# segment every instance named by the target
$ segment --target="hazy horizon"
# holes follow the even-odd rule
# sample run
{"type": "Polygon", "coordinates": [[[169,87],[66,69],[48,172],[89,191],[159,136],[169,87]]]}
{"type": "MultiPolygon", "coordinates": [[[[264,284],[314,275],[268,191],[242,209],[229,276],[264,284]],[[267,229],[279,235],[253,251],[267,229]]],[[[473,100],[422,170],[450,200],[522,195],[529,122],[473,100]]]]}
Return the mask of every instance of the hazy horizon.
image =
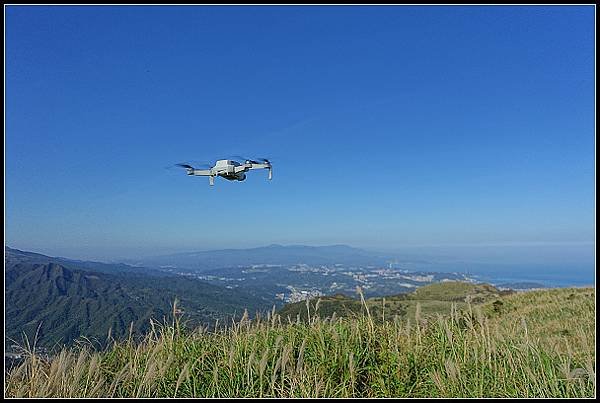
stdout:
{"type": "Polygon", "coordinates": [[[103,255],[93,255],[82,253],[82,248],[75,248],[71,250],[60,251],[44,249],[29,249],[7,244],[11,248],[57,257],[85,260],[110,262],[129,261],[137,259],[183,253],[206,252],[232,249],[241,250],[267,247],[275,245],[286,247],[299,246],[319,247],[332,246],[347,246],[384,255],[389,255],[390,259],[403,259],[407,262],[413,260],[417,261],[422,260],[428,263],[461,264],[475,263],[482,264],[531,265],[566,265],[595,267],[595,242],[582,242],[580,243],[546,243],[459,245],[455,244],[439,245],[425,245],[399,246],[395,248],[381,248],[361,247],[360,245],[330,244],[317,245],[313,244],[259,244],[243,248],[239,247],[210,248],[166,249],[162,253],[122,255],[115,254],[103,255]]]}
{"type": "MultiPolygon", "coordinates": [[[[290,246],[312,246],[316,247],[342,245],[369,251],[393,254],[397,253],[422,254],[433,256],[444,256],[444,254],[451,253],[449,257],[458,259],[484,255],[496,255],[506,250],[521,251],[527,251],[540,254],[540,250],[546,249],[551,252],[554,258],[561,255],[568,259],[573,258],[573,250],[585,251],[586,253],[574,256],[586,262],[594,262],[595,241],[583,242],[534,242],[512,243],[428,244],[379,247],[375,245],[362,245],[342,243],[312,243],[304,242],[282,243],[258,243],[243,245],[219,245],[211,246],[207,245],[171,247],[154,247],[153,252],[133,251],[127,248],[125,253],[119,248],[112,247],[106,248],[105,253],[98,253],[97,247],[93,247],[93,251],[81,245],[74,245],[68,248],[50,248],[46,246],[32,247],[15,243],[4,242],[6,247],[43,254],[50,256],[57,256],[77,259],[107,261],[123,259],[130,259],[183,253],[202,252],[229,249],[248,249],[265,247],[273,245],[290,246]]],[[[514,252],[508,257],[515,257],[514,252]]]]}

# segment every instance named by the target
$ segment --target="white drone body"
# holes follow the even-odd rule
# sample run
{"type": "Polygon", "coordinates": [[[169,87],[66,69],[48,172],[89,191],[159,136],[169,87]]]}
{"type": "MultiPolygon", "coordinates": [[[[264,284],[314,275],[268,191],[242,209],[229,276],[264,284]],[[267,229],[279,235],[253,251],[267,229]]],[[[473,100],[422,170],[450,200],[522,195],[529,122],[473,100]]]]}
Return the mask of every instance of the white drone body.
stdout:
{"type": "Polygon", "coordinates": [[[271,162],[266,159],[259,159],[261,162],[253,160],[247,159],[242,163],[233,160],[225,159],[216,161],[215,165],[209,169],[196,169],[190,165],[186,164],[177,164],[177,165],[186,169],[187,175],[194,176],[207,176],[209,179],[209,184],[214,186],[214,178],[218,176],[231,181],[244,181],[246,178],[246,172],[250,170],[261,169],[269,169],[268,179],[272,180],[272,169],[271,162]]]}

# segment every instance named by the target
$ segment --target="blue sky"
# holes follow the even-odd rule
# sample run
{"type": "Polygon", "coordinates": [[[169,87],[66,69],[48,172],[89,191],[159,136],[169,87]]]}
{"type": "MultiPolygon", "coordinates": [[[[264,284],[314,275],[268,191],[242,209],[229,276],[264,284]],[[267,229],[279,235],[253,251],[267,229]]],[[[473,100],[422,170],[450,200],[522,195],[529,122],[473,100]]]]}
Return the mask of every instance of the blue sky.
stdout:
{"type": "Polygon", "coordinates": [[[6,8],[5,121],[5,233],[8,246],[62,256],[105,259],[227,247],[249,247],[270,244],[344,244],[382,250],[428,245],[487,245],[548,245],[553,251],[579,247],[592,257],[595,243],[594,14],[593,6],[565,7],[399,7],[74,7],[10,6],[6,8]],[[218,181],[211,189],[206,178],[191,178],[167,165],[194,160],[213,161],[231,154],[272,158],[275,176],[269,183],[266,171],[251,172],[245,182],[218,181]]]}

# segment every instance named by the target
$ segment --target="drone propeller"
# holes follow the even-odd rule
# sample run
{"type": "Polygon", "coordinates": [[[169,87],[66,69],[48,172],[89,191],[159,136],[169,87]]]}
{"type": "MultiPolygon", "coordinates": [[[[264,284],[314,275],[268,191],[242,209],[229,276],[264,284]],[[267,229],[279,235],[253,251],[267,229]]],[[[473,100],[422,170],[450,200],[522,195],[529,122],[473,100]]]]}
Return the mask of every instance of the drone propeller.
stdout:
{"type": "Polygon", "coordinates": [[[240,156],[232,156],[232,158],[242,161],[247,162],[249,162],[253,164],[259,164],[263,163],[267,164],[271,164],[271,163],[268,159],[264,158],[260,158],[252,159],[246,157],[240,156]]]}
{"type": "Polygon", "coordinates": [[[166,168],[171,168],[176,166],[188,169],[192,169],[203,168],[209,169],[212,168],[212,165],[207,163],[197,163],[201,161],[198,161],[194,160],[188,162],[175,164],[168,167],[166,168]],[[192,166],[191,163],[194,163],[195,166],[192,166]]]}
{"type": "Polygon", "coordinates": [[[249,158],[243,157],[244,156],[233,155],[235,156],[231,156],[233,160],[234,159],[240,161],[254,163],[252,164],[257,164],[260,163],[256,161],[249,158]]]}
{"type": "Polygon", "coordinates": [[[262,163],[269,164],[270,166],[271,162],[271,161],[265,158],[257,158],[258,161],[262,161],[262,163]]]}

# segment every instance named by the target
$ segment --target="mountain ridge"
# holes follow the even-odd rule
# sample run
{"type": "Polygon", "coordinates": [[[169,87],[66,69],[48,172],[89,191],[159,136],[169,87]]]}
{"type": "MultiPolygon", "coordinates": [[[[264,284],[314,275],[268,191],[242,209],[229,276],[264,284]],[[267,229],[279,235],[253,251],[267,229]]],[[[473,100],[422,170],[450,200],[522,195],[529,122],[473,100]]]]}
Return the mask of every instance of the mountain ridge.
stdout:
{"type": "Polygon", "coordinates": [[[100,271],[92,269],[98,264],[92,261],[87,267],[79,268],[72,262],[68,265],[63,264],[63,260],[12,249],[5,256],[5,303],[6,343],[11,339],[22,342],[23,331],[31,340],[40,327],[38,345],[49,347],[58,344],[70,345],[81,336],[98,340],[102,345],[110,331],[114,338],[126,337],[131,323],[135,332],[141,334],[149,330],[151,318],[159,321],[172,316],[172,304],[177,300],[191,326],[207,326],[235,315],[241,315],[246,307],[250,314],[271,308],[270,303],[241,290],[234,291],[198,280],[156,271],[128,271],[119,266],[112,273],[109,264],[102,264],[100,271]]]}
{"type": "Polygon", "coordinates": [[[298,245],[288,245],[270,244],[272,245],[242,249],[236,249],[232,248],[190,252],[182,252],[173,254],[152,256],[138,259],[125,259],[124,263],[155,268],[168,266],[186,270],[187,269],[199,270],[209,268],[261,264],[299,264],[303,263],[316,265],[325,264],[347,264],[376,265],[387,264],[388,258],[376,252],[372,252],[346,245],[338,244],[322,246],[298,245]]]}

